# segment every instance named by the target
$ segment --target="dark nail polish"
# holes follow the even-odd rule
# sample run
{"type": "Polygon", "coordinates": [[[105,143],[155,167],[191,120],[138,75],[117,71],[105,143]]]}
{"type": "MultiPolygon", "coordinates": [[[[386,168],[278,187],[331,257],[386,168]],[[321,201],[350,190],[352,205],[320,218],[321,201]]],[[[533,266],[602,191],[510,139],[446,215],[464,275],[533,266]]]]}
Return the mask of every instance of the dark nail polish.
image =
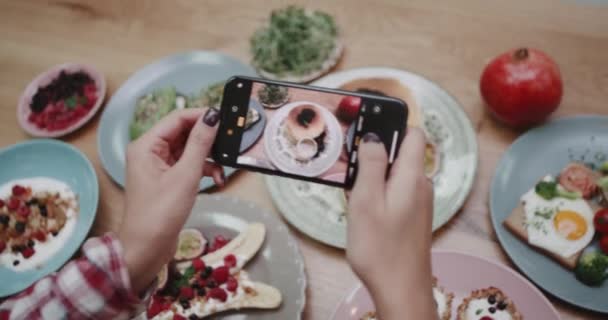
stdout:
{"type": "Polygon", "coordinates": [[[209,108],[203,117],[203,122],[207,125],[212,127],[216,125],[218,123],[219,119],[219,112],[213,108],[209,108]]]}
{"type": "Polygon", "coordinates": [[[379,143],[381,142],[381,140],[378,135],[372,132],[367,132],[363,137],[363,142],[368,143],[366,142],[379,143]]]}

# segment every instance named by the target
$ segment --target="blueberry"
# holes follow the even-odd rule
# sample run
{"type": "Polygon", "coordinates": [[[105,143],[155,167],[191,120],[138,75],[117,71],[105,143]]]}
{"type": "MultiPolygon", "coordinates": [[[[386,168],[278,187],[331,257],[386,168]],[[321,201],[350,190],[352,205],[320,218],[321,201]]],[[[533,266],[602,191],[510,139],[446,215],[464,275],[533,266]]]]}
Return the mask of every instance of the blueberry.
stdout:
{"type": "Polygon", "coordinates": [[[28,247],[32,248],[30,247],[34,247],[35,243],[31,238],[29,241],[28,239],[28,245],[27,243],[28,247]]]}
{"type": "Polygon", "coordinates": [[[206,290],[203,288],[199,288],[197,291],[197,295],[201,297],[204,297],[206,294],[206,290]]]}
{"type": "Polygon", "coordinates": [[[213,288],[217,287],[217,286],[216,282],[212,279],[210,279],[206,282],[206,286],[209,288],[213,288]]]}
{"type": "Polygon", "coordinates": [[[58,233],[57,231],[53,231],[52,233],[51,231],[52,236],[56,237],[58,233]]]}
{"type": "Polygon", "coordinates": [[[26,204],[26,205],[30,206],[34,205],[38,205],[38,200],[36,198],[32,198],[32,199],[27,201],[26,204]]]}
{"type": "Polygon", "coordinates": [[[208,278],[211,274],[213,270],[213,268],[209,266],[206,266],[206,267],[201,274],[201,278],[204,279],[208,278]]]}
{"type": "Polygon", "coordinates": [[[496,303],[496,296],[494,295],[490,295],[488,298],[488,303],[492,305],[496,303]]]}
{"type": "Polygon", "coordinates": [[[499,310],[503,310],[507,308],[507,303],[503,301],[499,301],[497,305],[497,307],[499,310]]]}
{"type": "Polygon", "coordinates": [[[13,266],[15,266],[19,265],[20,261],[18,260],[14,260],[13,262],[13,266]]]}
{"type": "Polygon", "coordinates": [[[8,215],[0,215],[0,224],[5,225],[3,226],[7,226],[9,222],[10,219],[8,215]]]}
{"type": "Polygon", "coordinates": [[[199,284],[195,282],[195,284],[194,282],[191,286],[192,289],[199,289],[200,287],[200,285],[199,284]]]}
{"type": "Polygon", "coordinates": [[[488,309],[491,314],[494,314],[496,312],[496,308],[492,307],[491,307],[488,309]]]}
{"type": "Polygon", "coordinates": [[[190,302],[186,299],[180,299],[179,302],[181,306],[185,309],[189,309],[190,307],[190,302]]]}
{"type": "Polygon", "coordinates": [[[22,234],[25,230],[25,226],[26,226],[24,222],[16,222],[15,227],[15,231],[16,229],[17,233],[22,234]]]}
{"type": "Polygon", "coordinates": [[[47,217],[48,214],[46,205],[38,205],[40,213],[43,217],[47,217]]]}
{"type": "Polygon", "coordinates": [[[199,320],[200,318],[194,314],[193,314],[189,316],[188,320],[199,320]]]}

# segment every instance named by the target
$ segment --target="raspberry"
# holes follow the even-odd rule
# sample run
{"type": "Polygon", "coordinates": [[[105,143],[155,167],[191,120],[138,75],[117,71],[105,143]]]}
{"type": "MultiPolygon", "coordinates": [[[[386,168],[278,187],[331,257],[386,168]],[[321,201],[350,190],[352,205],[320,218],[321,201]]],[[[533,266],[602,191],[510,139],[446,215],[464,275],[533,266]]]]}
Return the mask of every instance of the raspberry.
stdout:
{"type": "Polygon", "coordinates": [[[0,200],[0,208],[3,208],[5,206],[5,202],[1,199],[0,200]]]}
{"type": "Polygon", "coordinates": [[[22,206],[18,209],[17,213],[23,217],[28,217],[30,215],[31,211],[29,207],[27,206],[22,206]]]}
{"type": "Polygon", "coordinates": [[[0,253],[1,253],[5,250],[6,246],[6,243],[5,242],[0,240],[0,253]]]}
{"type": "Polygon", "coordinates": [[[21,252],[24,258],[28,259],[30,257],[35,253],[35,250],[29,246],[22,251],[21,252]]]}
{"type": "Polygon", "coordinates": [[[237,264],[237,258],[232,254],[230,254],[224,257],[224,264],[229,268],[235,267],[237,264]]]}
{"type": "Polygon", "coordinates": [[[33,233],[33,237],[37,240],[41,242],[47,241],[46,240],[46,234],[45,232],[41,230],[37,230],[37,231],[33,233]]]}
{"type": "Polygon", "coordinates": [[[173,317],[173,320],[187,320],[187,318],[176,313],[175,313],[173,317]]]}
{"type": "Polygon", "coordinates": [[[219,268],[214,269],[212,273],[212,277],[218,285],[225,283],[230,275],[228,267],[224,266],[217,267],[219,268]]]}
{"type": "Polygon", "coordinates": [[[152,300],[147,310],[146,314],[148,319],[151,319],[162,311],[162,300],[157,296],[153,296],[152,300]]]}
{"type": "Polygon", "coordinates": [[[227,290],[231,292],[236,292],[236,291],[238,287],[238,282],[234,277],[230,277],[227,282],[226,287],[227,285],[227,290]]]}
{"type": "Polygon", "coordinates": [[[12,194],[15,196],[20,196],[24,194],[26,190],[25,188],[19,185],[14,185],[12,189],[12,194]]]}
{"type": "Polygon", "coordinates": [[[230,241],[221,235],[217,235],[214,239],[214,246],[216,250],[221,248],[227,244],[230,241]]]}
{"type": "Polygon", "coordinates": [[[16,210],[18,209],[20,205],[20,201],[18,198],[12,197],[11,197],[8,202],[7,207],[10,210],[16,210]]]}
{"type": "Polygon", "coordinates": [[[494,319],[488,316],[485,316],[480,319],[481,320],[494,320],[494,319]]]}
{"type": "Polygon", "coordinates": [[[184,287],[180,288],[180,297],[182,298],[189,299],[193,298],[194,294],[194,292],[192,288],[190,287],[184,287]]]}
{"type": "Polygon", "coordinates": [[[200,271],[204,269],[205,269],[206,266],[203,260],[201,259],[195,259],[192,261],[192,265],[193,267],[196,271],[200,271]]]}
{"type": "Polygon", "coordinates": [[[202,288],[206,287],[207,285],[207,281],[204,279],[199,279],[198,281],[198,285],[202,288]]]}
{"type": "Polygon", "coordinates": [[[214,288],[209,291],[209,296],[214,299],[220,300],[221,302],[225,302],[227,299],[227,292],[220,288],[214,288]]]}

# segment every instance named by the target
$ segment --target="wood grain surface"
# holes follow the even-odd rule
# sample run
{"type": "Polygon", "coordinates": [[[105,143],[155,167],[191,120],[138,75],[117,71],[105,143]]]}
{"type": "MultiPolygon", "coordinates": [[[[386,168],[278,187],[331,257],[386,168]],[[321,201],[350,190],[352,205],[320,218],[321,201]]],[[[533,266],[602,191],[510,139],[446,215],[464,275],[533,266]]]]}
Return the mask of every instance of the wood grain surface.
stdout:
{"type": "MultiPolygon", "coordinates": [[[[417,72],[437,82],[458,99],[475,125],[480,146],[480,167],[474,188],[466,204],[450,223],[435,234],[434,247],[454,249],[496,259],[512,266],[497,240],[491,226],[488,208],[488,189],[495,167],[504,150],[521,133],[499,125],[485,112],[478,91],[478,78],[486,62],[494,56],[511,48],[524,45],[541,48],[551,54],[560,66],[565,84],[565,93],[561,106],[553,117],[575,114],[608,114],[608,6],[588,1],[565,0],[511,1],[466,0],[462,1],[346,1],[236,1],[232,0],[192,1],[95,0],[19,1],[1,0],[0,5],[0,148],[29,138],[19,127],[16,120],[16,105],[21,92],[33,77],[53,65],[69,61],[92,63],[107,76],[109,96],[135,71],[161,57],[182,51],[197,49],[218,50],[248,62],[249,38],[254,29],[264,22],[271,10],[294,2],[324,10],[335,15],[347,48],[338,69],[368,66],[389,66],[417,72]]],[[[299,242],[306,261],[309,284],[305,319],[327,319],[340,301],[357,282],[345,260],[344,252],[318,243],[292,229],[299,242]]],[[[89,125],[63,139],[81,149],[94,164],[100,181],[101,198],[98,215],[92,231],[93,236],[118,228],[123,216],[123,192],[104,172],[97,154],[96,135],[99,119],[98,114],[89,125]]],[[[260,175],[243,172],[236,175],[222,192],[250,200],[275,210],[260,175]]],[[[564,319],[598,319],[602,317],[551,299],[564,319]]]]}

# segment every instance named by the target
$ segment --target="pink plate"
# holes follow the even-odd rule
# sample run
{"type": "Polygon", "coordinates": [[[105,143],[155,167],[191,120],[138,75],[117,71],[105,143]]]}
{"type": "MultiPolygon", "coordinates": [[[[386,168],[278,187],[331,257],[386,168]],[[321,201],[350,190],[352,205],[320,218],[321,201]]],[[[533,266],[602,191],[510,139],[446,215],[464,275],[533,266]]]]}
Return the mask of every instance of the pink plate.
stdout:
{"type": "MultiPolygon", "coordinates": [[[[471,291],[492,286],[499,288],[512,299],[524,319],[560,319],[559,315],[547,298],[526,279],[511,269],[498,263],[487,259],[453,251],[433,250],[432,254],[433,274],[437,277],[439,286],[454,294],[454,299],[452,303],[452,319],[455,319],[456,310],[463,298],[469,295],[471,291]]],[[[374,310],[373,302],[364,286],[358,284],[356,288],[347,296],[342,301],[332,316],[332,320],[359,320],[366,312],[374,310]]]]}
{"type": "Polygon", "coordinates": [[[17,118],[20,125],[27,133],[33,136],[38,137],[56,138],[70,133],[81,127],[93,117],[102,104],[106,93],[106,84],[105,79],[101,73],[91,66],[82,64],[72,63],[64,63],[66,64],[57,65],[39,75],[31,82],[28,85],[20,98],[17,108],[17,118]],[[37,91],[39,87],[47,85],[58,76],[63,69],[70,72],[81,71],[86,72],[95,82],[97,89],[97,95],[98,99],[92,109],[82,118],[65,129],[50,131],[38,128],[33,124],[28,121],[31,110],[29,106],[33,97],[37,91]]]}

